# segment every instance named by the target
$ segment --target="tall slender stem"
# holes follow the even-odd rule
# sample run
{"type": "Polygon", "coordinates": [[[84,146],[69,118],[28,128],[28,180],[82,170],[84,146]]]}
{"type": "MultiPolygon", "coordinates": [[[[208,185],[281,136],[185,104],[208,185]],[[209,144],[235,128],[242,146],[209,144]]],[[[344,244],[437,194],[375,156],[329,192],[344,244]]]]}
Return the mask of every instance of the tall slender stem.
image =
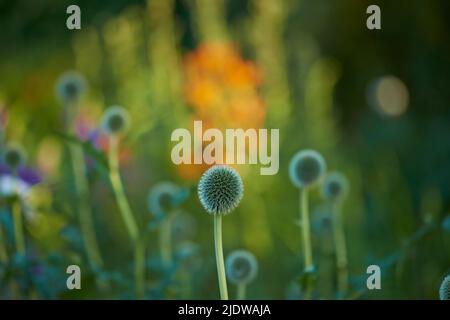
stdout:
{"type": "MultiPolygon", "coordinates": [[[[8,262],[9,259],[6,244],[6,239],[3,232],[3,227],[0,223],[0,261],[7,262],[8,262]]],[[[4,129],[1,125],[3,125],[0,123],[0,149],[3,149],[4,145],[4,129]]],[[[0,113],[0,117],[2,116],[0,113]]]]}
{"type": "Polygon", "coordinates": [[[13,216],[14,222],[14,229],[15,241],[17,253],[21,255],[25,255],[25,240],[23,230],[23,219],[21,210],[20,201],[18,198],[12,205],[13,216]]]}
{"type": "Polygon", "coordinates": [[[103,267],[103,262],[96,237],[94,224],[89,201],[89,185],[87,180],[84,159],[84,155],[81,146],[75,145],[69,145],[69,151],[71,156],[72,162],[75,186],[78,197],[78,213],[80,225],[82,232],[83,241],[85,246],[86,252],[89,262],[95,264],[96,267],[103,267]]]}
{"type": "Polygon", "coordinates": [[[109,172],[112,188],[123,220],[130,238],[134,246],[135,280],[135,285],[136,295],[138,299],[144,298],[145,292],[145,245],[144,241],[140,236],[138,226],[126,196],[119,171],[118,152],[118,140],[115,136],[110,138],[109,153],[109,172]]]}
{"type": "Polygon", "coordinates": [[[226,279],[224,261],[223,253],[222,236],[222,217],[219,213],[214,216],[214,230],[215,250],[218,278],[219,285],[220,295],[221,300],[228,300],[228,293],[226,279]]]}
{"type": "Polygon", "coordinates": [[[247,287],[245,283],[239,283],[237,286],[237,300],[245,300],[246,298],[246,287],[247,287]]]}
{"type": "Polygon", "coordinates": [[[304,259],[304,273],[306,278],[305,285],[305,299],[310,299],[312,294],[314,265],[313,263],[312,250],[310,228],[309,212],[308,199],[308,189],[303,187],[300,191],[300,195],[301,221],[303,241],[304,259]]]}
{"type": "Polygon", "coordinates": [[[189,299],[192,295],[191,275],[190,274],[188,270],[185,269],[187,268],[182,268],[180,273],[179,274],[180,281],[182,284],[182,286],[181,299],[185,300],[189,299]]]}
{"type": "Polygon", "coordinates": [[[159,231],[159,240],[161,259],[162,263],[164,267],[168,267],[171,265],[172,261],[172,253],[171,234],[172,216],[168,215],[164,220],[159,231]]]}
{"type": "Polygon", "coordinates": [[[109,164],[110,168],[109,172],[110,178],[111,183],[115,197],[128,233],[132,241],[135,242],[137,241],[139,232],[137,225],[130,206],[127,199],[123,186],[119,172],[118,155],[118,142],[117,138],[112,137],[110,140],[109,153],[109,164]]]}
{"type": "Polygon", "coordinates": [[[0,223],[0,261],[7,263],[9,259],[7,250],[6,245],[6,240],[4,234],[3,227],[0,223]]]}
{"type": "Polygon", "coordinates": [[[142,238],[139,238],[135,245],[135,253],[134,251],[135,259],[135,278],[136,294],[137,298],[142,299],[145,297],[145,244],[142,238]]]}
{"type": "Polygon", "coordinates": [[[337,204],[333,204],[333,213],[334,220],[333,227],[333,231],[335,246],[336,257],[337,273],[337,286],[339,294],[346,294],[348,287],[348,268],[347,251],[344,232],[340,203],[335,203],[337,204]]]}
{"type": "Polygon", "coordinates": [[[305,262],[304,269],[306,271],[311,271],[314,267],[313,263],[311,242],[310,227],[309,215],[308,196],[308,188],[302,188],[300,192],[301,193],[300,197],[301,199],[300,203],[301,211],[301,219],[303,242],[304,258],[305,262]]]}

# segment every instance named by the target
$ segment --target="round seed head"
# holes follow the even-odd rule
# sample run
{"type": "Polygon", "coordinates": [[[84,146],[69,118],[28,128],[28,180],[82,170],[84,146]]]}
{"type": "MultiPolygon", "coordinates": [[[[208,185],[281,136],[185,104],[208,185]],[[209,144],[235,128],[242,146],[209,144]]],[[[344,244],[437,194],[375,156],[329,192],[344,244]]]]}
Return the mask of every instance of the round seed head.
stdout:
{"type": "Polygon", "coordinates": [[[302,150],[295,154],[292,159],[290,163],[289,170],[289,175],[292,182],[296,187],[300,188],[309,187],[314,185],[319,182],[323,175],[326,170],[326,164],[324,159],[321,154],[316,151],[312,150],[302,150]]]}
{"type": "Polygon", "coordinates": [[[253,254],[245,250],[236,250],[231,253],[226,259],[225,265],[227,276],[232,283],[239,284],[247,284],[251,282],[256,278],[258,271],[258,264],[256,259],[253,254]]]}
{"type": "Polygon", "coordinates": [[[341,173],[337,172],[332,172],[327,175],[324,180],[322,186],[322,196],[327,200],[336,201],[344,198],[348,191],[348,181],[345,176],[341,173]]]}
{"type": "Polygon", "coordinates": [[[128,112],[126,109],[120,106],[112,106],[107,108],[104,113],[102,117],[102,128],[105,133],[109,135],[119,135],[127,131],[129,128],[131,120],[128,112]]]}
{"type": "Polygon", "coordinates": [[[243,196],[244,187],[240,176],[235,170],[227,166],[219,165],[212,167],[205,172],[200,179],[198,186],[198,194],[200,202],[207,212],[214,215],[217,214],[227,214],[237,207],[243,196]]]}
{"type": "Polygon", "coordinates": [[[25,165],[24,164],[26,160],[26,153],[23,148],[19,145],[15,144],[11,144],[11,145],[5,147],[5,149],[3,153],[3,162],[4,162],[6,166],[13,170],[17,169],[23,165],[25,165]]]}
{"type": "Polygon", "coordinates": [[[440,287],[439,292],[440,300],[450,300],[450,275],[447,275],[442,282],[440,287]]]}
{"type": "Polygon", "coordinates": [[[56,87],[56,94],[59,100],[63,103],[73,103],[79,101],[86,90],[86,82],[83,76],[79,73],[75,71],[68,71],[61,75],[57,82],[56,87]]]}
{"type": "Polygon", "coordinates": [[[148,207],[151,213],[157,217],[161,217],[165,215],[169,211],[173,208],[176,196],[179,191],[179,187],[171,182],[159,182],[150,190],[148,198],[148,207]]]}

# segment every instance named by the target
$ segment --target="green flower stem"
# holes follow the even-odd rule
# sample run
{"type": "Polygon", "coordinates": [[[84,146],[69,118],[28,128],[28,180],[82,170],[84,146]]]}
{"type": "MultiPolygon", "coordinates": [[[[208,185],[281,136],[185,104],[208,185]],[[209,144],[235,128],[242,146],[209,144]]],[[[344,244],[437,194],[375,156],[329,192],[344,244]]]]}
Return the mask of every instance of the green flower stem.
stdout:
{"type": "MultiPolygon", "coordinates": [[[[9,259],[7,250],[6,245],[6,238],[5,238],[2,225],[0,223],[0,261],[7,262],[8,262],[9,259]]],[[[4,133],[2,128],[0,126],[0,149],[3,149],[4,145],[4,133]]]]}
{"type": "Polygon", "coordinates": [[[5,263],[9,261],[8,253],[6,247],[6,243],[2,225],[0,225],[0,261],[5,262],[5,263]]]}
{"type": "Polygon", "coordinates": [[[135,242],[138,240],[139,233],[137,225],[130,206],[127,199],[120,176],[119,172],[118,153],[118,142],[117,138],[110,138],[109,167],[109,171],[110,179],[112,186],[121,214],[129,235],[132,241],[135,242]]]}
{"type": "Polygon", "coordinates": [[[145,243],[140,237],[138,226],[126,196],[119,171],[118,150],[118,139],[115,137],[111,137],[109,141],[110,142],[109,149],[109,174],[112,187],[116,200],[129,236],[135,248],[134,254],[135,270],[135,284],[136,294],[139,299],[144,298],[145,290],[145,243]]]}
{"type": "Polygon", "coordinates": [[[84,156],[82,146],[70,144],[69,149],[72,162],[75,186],[78,197],[78,213],[80,226],[88,260],[97,267],[103,267],[103,262],[96,237],[92,215],[89,202],[89,187],[85,172],[84,156]]]}
{"type": "Polygon", "coordinates": [[[306,281],[305,296],[306,300],[311,298],[312,290],[313,275],[311,274],[314,270],[314,266],[313,261],[311,240],[310,227],[309,213],[308,198],[308,189],[303,187],[300,191],[300,195],[301,221],[303,241],[304,259],[304,272],[307,276],[306,281]]]}
{"type": "Polygon", "coordinates": [[[218,278],[220,292],[220,296],[221,300],[228,300],[228,293],[226,279],[224,261],[223,253],[222,238],[222,215],[218,214],[214,214],[214,230],[215,250],[218,278]]]}
{"type": "Polygon", "coordinates": [[[333,205],[334,217],[333,230],[335,246],[336,258],[337,269],[338,277],[337,282],[338,292],[341,294],[345,294],[348,289],[348,268],[347,251],[341,211],[339,203],[333,205]]]}
{"type": "Polygon", "coordinates": [[[169,214],[162,222],[162,224],[159,230],[159,240],[161,259],[162,263],[164,267],[169,267],[172,262],[172,253],[171,234],[172,218],[172,214],[169,214]]]}
{"type": "Polygon", "coordinates": [[[12,208],[14,223],[14,230],[16,249],[18,254],[25,255],[25,241],[23,229],[23,219],[19,199],[12,204],[12,208]]]}
{"type": "Polygon", "coordinates": [[[191,275],[190,275],[189,271],[184,268],[183,267],[179,275],[180,281],[183,284],[182,289],[181,297],[183,300],[187,300],[191,298],[189,297],[192,297],[191,275]]]}
{"type": "Polygon", "coordinates": [[[135,245],[135,253],[134,251],[135,259],[135,277],[136,295],[139,299],[143,299],[145,296],[145,244],[142,238],[140,238],[135,245]]]}
{"type": "Polygon", "coordinates": [[[304,257],[305,262],[304,269],[308,271],[314,269],[312,254],[311,238],[310,231],[309,211],[308,202],[308,188],[302,188],[300,192],[301,192],[301,199],[300,203],[301,209],[301,221],[302,229],[304,257]]]}
{"type": "Polygon", "coordinates": [[[246,287],[247,287],[245,283],[239,283],[237,286],[237,300],[245,300],[246,298],[246,287]]]}

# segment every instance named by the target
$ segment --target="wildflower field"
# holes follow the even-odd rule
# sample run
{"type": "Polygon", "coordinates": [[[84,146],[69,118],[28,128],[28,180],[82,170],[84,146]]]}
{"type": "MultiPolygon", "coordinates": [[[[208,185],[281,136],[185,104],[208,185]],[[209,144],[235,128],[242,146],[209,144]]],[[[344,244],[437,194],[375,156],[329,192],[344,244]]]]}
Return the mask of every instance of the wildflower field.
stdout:
{"type": "Polygon", "coordinates": [[[381,9],[381,29],[369,30],[366,25],[370,1],[352,0],[205,0],[17,1],[0,1],[0,299],[287,299],[292,300],[327,299],[450,299],[450,8],[447,1],[376,1],[381,9]],[[65,9],[75,3],[81,11],[81,28],[70,30],[66,24],[70,14],[65,9]],[[176,132],[189,133],[189,153],[178,154],[176,132]],[[247,132],[247,145],[229,148],[229,133],[247,132]],[[212,150],[219,137],[223,144],[212,150]],[[250,147],[252,131],[256,144],[250,147]]]}

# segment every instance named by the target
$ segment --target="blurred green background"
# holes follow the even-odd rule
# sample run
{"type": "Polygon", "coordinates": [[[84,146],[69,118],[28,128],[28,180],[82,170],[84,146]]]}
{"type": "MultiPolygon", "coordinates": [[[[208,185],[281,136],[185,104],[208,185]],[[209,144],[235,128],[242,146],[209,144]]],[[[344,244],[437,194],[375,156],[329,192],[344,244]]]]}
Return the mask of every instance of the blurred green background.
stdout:
{"type": "MultiPolygon", "coordinates": [[[[38,172],[43,182],[32,188],[31,204],[36,219],[25,222],[27,257],[14,257],[14,239],[10,234],[9,206],[3,201],[0,213],[7,257],[0,266],[0,299],[133,298],[132,251],[102,164],[97,158],[87,160],[91,204],[100,250],[106,264],[100,271],[90,268],[85,255],[75,207],[77,201],[59,104],[53,86],[65,70],[76,70],[85,76],[89,90],[80,105],[79,126],[81,140],[98,127],[102,111],[109,105],[122,104],[131,114],[133,125],[123,144],[121,171],[128,198],[141,226],[148,226],[146,282],[146,299],[216,299],[218,295],[211,217],[200,206],[195,187],[204,167],[172,165],[170,133],[177,127],[190,127],[193,119],[201,119],[213,127],[280,128],[280,172],[273,176],[259,176],[259,166],[238,167],[245,185],[245,196],[238,209],[224,219],[224,254],[243,247],[256,255],[260,268],[257,280],[248,287],[249,299],[276,299],[299,298],[297,281],[303,266],[300,228],[295,223],[298,213],[298,192],[289,180],[287,167],[294,152],[308,147],[323,153],[329,169],[344,172],[350,181],[350,191],[343,209],[348,250],[351,291],[347,298],[372,299],[437,299],[439,285],[450,269],[450,232],[449,219],[450,189],[450,89],[450,5],[449,1],[271,0],[223,0],[75,1],[81,8],[82,30],[66,29],[66,8],[72,1],[0,1],[0,129],[5,142],[19,142],[28,152],[28,165],[38,172]],[[187,243],[197,249],[171,271],[160,270],[157,231],[146,203],[149,190],[159,181],[171,181],[192,191],[180,208],[193,219],[190,235],[174,244],[175,253],[187,243]],[[365,291],[366,269],[371,263],[382,266],[382,290],[365,291]],[[65,287],[67,265],[78,264],[82,269],[82,290],[68,291],[65,287]],[[366,7],[378,3],[382,14],[382,31],[366,29],[366,7]],[[98,284],[98,278],[110,283],[107,289],[98,284]]],[[[315,189],[311,197],[314,258],[318,267],[317,298],[336,299],[336,277],[332,239],[327,221],[330,211],[315,189]]]]}

